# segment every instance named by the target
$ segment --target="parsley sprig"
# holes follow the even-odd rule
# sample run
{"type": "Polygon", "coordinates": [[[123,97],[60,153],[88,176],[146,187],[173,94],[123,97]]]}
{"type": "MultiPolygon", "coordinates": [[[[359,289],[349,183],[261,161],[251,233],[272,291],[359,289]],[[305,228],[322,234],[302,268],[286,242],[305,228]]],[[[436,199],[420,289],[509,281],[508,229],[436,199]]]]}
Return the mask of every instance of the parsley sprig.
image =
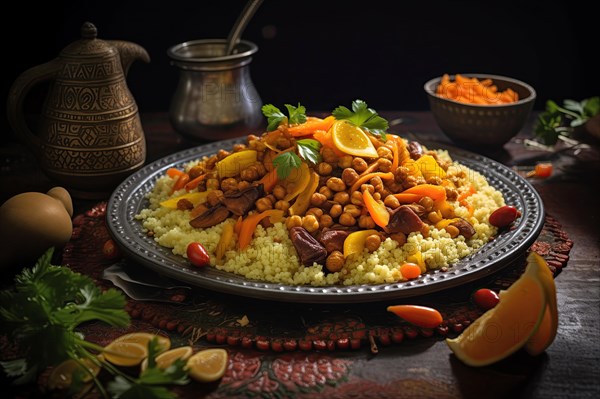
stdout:
{"type": "Polygon", "coordinates": [[[273,163],[276,167],[278,178],[282,180],[288,177],[293,169],[300,167],[303,159],[310,163],[315,165],[322,161],[321,154],[320,153],[321,143],[313,139],[303,139],[295,141],[298,154],[291,151],[283,152],[273,159],[273,163]]]}
{"type": "Polygon", "coordinates": [[[331,113],[337,120],[347,120],[357,126],[358,126],[367,131],[375,136],[380,137],[383,141],[387,141],[386,132],[389,127],[387,120],[378,115],[376,111],[368,107],[364,101],[358,99],[352,102],[352,110],[349,109],[343,106],[339,106],[331,113]]]}
{"type": "MultiPolygon", "coordinates": [[[[15,379],[14,384],[23,384],[35,381],[36,377],[49,366],[55,366],[70,358],[79,361],[86,358],[103,367],[115,376],[115,380],[107,386],[109,391],[121,398],[143,397],[150,399],[168,399],[176,397],[162,385],[188,383],[183,363],[177,363],[165,370],[157,369],[154,357],[158,350],[158,341],[149,343],[149,366],[136,380],[105,361],[99,361],[95,354],[104,348],[86,340],[76,328],[83,323],[91,321],[102,321],[112,326],[125,327],[130,324],[130,317],[124,309],[126,302],[122,293],[112,288],[104,291],[94,284],[92,279],[68,268],[50,264],[55,249],[51,248],[40,257],[33,268],[27,268],[15,277],[14,288],[0,291],[0,332],[10,337],[23,352],[24,357],[0,363],[7,376],[15,379]]],[[[75,390],[82,385],[81,377],[76,372],[70,390],[75,390]]],[[[107,398],[107,393],[99,380],[94,379],[99,392],[107,398]]]]}
{"type": "Polygon", "coordinates": [[[534,134],[546,145],[553,145],[557,143],[559,139],[569,136],[575,127],[580,126],[587,122],[592,117],[600,113],[600,97],[592,97],[579,102],[568,99],[563,101],[563,106],[559,106],[555,101],[547,100],[545,111],[539,114],[536,125],[534,129],[534,134]]]}
{"type": "Polygon", "coordinates": [[[281,123],[292,124],[298,124],[306,122],[307,119],[306,114],[306,108],[299,103],[297,107],[289,104],[285,104],[289,117],[288,117],[278,108],[271,104],[266,104],[261,108],[263,113],[267,118],[267,131],[272,131],[278,128],[281,123]]]}

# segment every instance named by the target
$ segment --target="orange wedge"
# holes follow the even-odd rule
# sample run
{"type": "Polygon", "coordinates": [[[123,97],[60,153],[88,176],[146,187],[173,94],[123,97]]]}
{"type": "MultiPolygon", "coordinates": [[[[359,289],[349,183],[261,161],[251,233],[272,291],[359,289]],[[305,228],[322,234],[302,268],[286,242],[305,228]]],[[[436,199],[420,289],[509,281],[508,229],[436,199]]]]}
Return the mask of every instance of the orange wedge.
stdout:
{"type": "MultiPolygon", "coordinates": [[[[178,359],[186,360],[192,356],[193,352],[193,348],[190,346],[184,346],[175,348],[162,353],[155,358],[156,366],[161,369],[166,369],[174,363],[178,359]]],[[[148,360],[146,357],[140,366],[142,371],[146,369],[148,365],[148,360]]]]}
{"type": "Polygon", "coordinates": [[[366,133],[359,127],[345,120],[336,120],[330,129],[334,145],[338,149],[346,154],[370,158],[377,158],[378,156],[377,151],[366,133]]]}
{"type": "Polygon", "coordinates": [[[148,344],[152,339],[156,337],[161,348],[161,352],[170,349],[171,345],[170,338],[162,335],[155,334],[144,332],[134,332],[117,337],[113,342],[123,342],[136,343],[141,345],[145,348],[147,348],[148,344]]]}
{"type": "Polygon", "coordinates": [[[75,375],[79,375],[80,381],[84,383],[91,382],[94,377],[97,376],[100,370],[100,366],[94,363],[89,359],[82,359],[79,361],[72,359],[67,359],[55,367],[50,374],[48,381],[48,388],[52,390],[61,390],[68,389],[71,385],[75,375]]]}
{"type": "Polygon", "coordinates": [[[543,320],[548,302],[546,292],[537,268],[528,266],[523,274],[504,292],[498,305],[485,313],[465,329],[461,335],[454,339],[446,339],[447,344],[457,357],[466,364],[473,366],[483,366],[491,364],[507,357],[524,346],[527,342],[537,331],[543,320]]]}
{"type": "Polygon", "coordinates": [[[201,382],[211,382],[219,380],[224,375],[227,368],[228,360],[228,354],[226,350],[221,348],[213,348],[199,351],[188,359],[187,364],[188,373],[194,380],[201,382]]]}
{"type": "Polygon", "coordinates": [[[547,304],[542,321],[538,329],[525,345],[525,350],[530,354],[535,356],[544,352],[554,340],[556,336],[558,328],[558,313],[556,293],[556,289],[553,275],[549,269],[545,259],[535,252],[531,252],[528,256],[528,268],[531,268],[537,272],[545,291],[547,304]]]}
{"type": "Polygon", "coordinates": [[[130,367],[139,365],[148,355],[147,347],[144,346],[139,343],[117,341],[113,341],[103,349],[103,353],[106,360],[117,366],[130,367]]]}

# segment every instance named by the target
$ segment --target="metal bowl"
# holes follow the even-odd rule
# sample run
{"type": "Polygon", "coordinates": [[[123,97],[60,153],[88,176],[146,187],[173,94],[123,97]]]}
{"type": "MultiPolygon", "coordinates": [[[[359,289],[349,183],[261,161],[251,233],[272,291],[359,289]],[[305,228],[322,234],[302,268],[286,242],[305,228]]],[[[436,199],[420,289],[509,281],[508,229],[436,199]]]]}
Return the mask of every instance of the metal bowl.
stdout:
{"type": "MultiPolygon", "coordinates": [[[[488,105],[467,104],[442,97],[436,94],[436,89],[440,83],[441,77],[434,78],[425,83],[424,88],[429,100],[430,108],[437,123],[444,133],[455,143],[464,147],[477,148],[488,148],[501,147],[522,130],[528,120],[536,98],[536,93],[533,87],[521,81],[504,76],[484,74],[460,74],[466,77],[474,77],[480,80],[491,79],[500,92],[510,88],[518,94],[519,100],[511,104],[488,105]]],[[[456,76],[452,75],[452,82],[456,76]]]]}

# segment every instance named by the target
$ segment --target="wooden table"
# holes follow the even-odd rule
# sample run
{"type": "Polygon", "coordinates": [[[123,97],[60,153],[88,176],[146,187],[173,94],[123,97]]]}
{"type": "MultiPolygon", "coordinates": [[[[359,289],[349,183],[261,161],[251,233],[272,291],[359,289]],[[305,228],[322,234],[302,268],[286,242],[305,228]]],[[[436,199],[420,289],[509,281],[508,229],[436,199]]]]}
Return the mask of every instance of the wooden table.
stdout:
{"type": "MultiPolygon", "coordinates": [[[[340,385],[338,390],[327,390],[327,397],[480,397],[597,398],[600,391],[600,216],[596,194],[599,181],[598,155],[599,147],[595,145],[583,156],[575,157],[564,154],[553,159],[555,174],[547,180],[531,180],[543,199],[546,211],[557,219],[574,243],[566,269],[556,278],[560,323],[557,338],[544,354],[535,358],[520,353],[496,365],[482,368],[469,368],[453,358],[444,340],[416,340],[407,345],[391,346],[373,357],[367,350],[349,353],[334,352],[330,356],[344,358],[352,357],[353,364],[348,383],[362,379],[370,382],[368,392],[349,392],[340,385]],[[585,162],[584,158],[594,158],[596,162],[585,162]]],[[[27,191],[44,191],[53,185],[36,166],[31,155],[19,144],[9,141],[0,148],[2,159],[0,181],[2,201],[17,193],[27,191]]],[[[165,113],[142,115],[147,142],[147,162],[200,143],[191,142],[172,131],[165,113]]],[[[428,112],[382,112],[392,123],[392,132],[422,140],[448,142],[428,112]]],[[[533,165],[538,152],[529,152],[517,141],[527,136],[520,136],[500,150],[486,155],[508,165],[533,165]]],[[[76,212],[84,210],[92,204],[88,201],[75,201],[76,212]]],[[[319,392],[296,393],[296,397],[316,397],[319,392]]]]}

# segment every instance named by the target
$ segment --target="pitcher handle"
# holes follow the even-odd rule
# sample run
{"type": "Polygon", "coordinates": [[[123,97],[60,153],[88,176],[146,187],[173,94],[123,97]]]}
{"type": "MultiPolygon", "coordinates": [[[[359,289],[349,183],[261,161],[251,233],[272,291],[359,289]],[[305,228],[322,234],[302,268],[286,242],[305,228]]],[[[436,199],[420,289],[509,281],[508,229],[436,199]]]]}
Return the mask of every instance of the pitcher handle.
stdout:
{"type": "Polygon", "coordinates": [[[15,81],[11,87],[7,101],[7,113],[8,121],[16,136],[26,144],[31,146],[34,153],[38,156],[42,146],[42,142],[40,138],[32,132],[26,122],[24,110],[24,101],[28,93],[34,86],[55,76],[59,69],[59,64],[57,58],[45,63],[31,68],[22,73],[15,81]]]}

